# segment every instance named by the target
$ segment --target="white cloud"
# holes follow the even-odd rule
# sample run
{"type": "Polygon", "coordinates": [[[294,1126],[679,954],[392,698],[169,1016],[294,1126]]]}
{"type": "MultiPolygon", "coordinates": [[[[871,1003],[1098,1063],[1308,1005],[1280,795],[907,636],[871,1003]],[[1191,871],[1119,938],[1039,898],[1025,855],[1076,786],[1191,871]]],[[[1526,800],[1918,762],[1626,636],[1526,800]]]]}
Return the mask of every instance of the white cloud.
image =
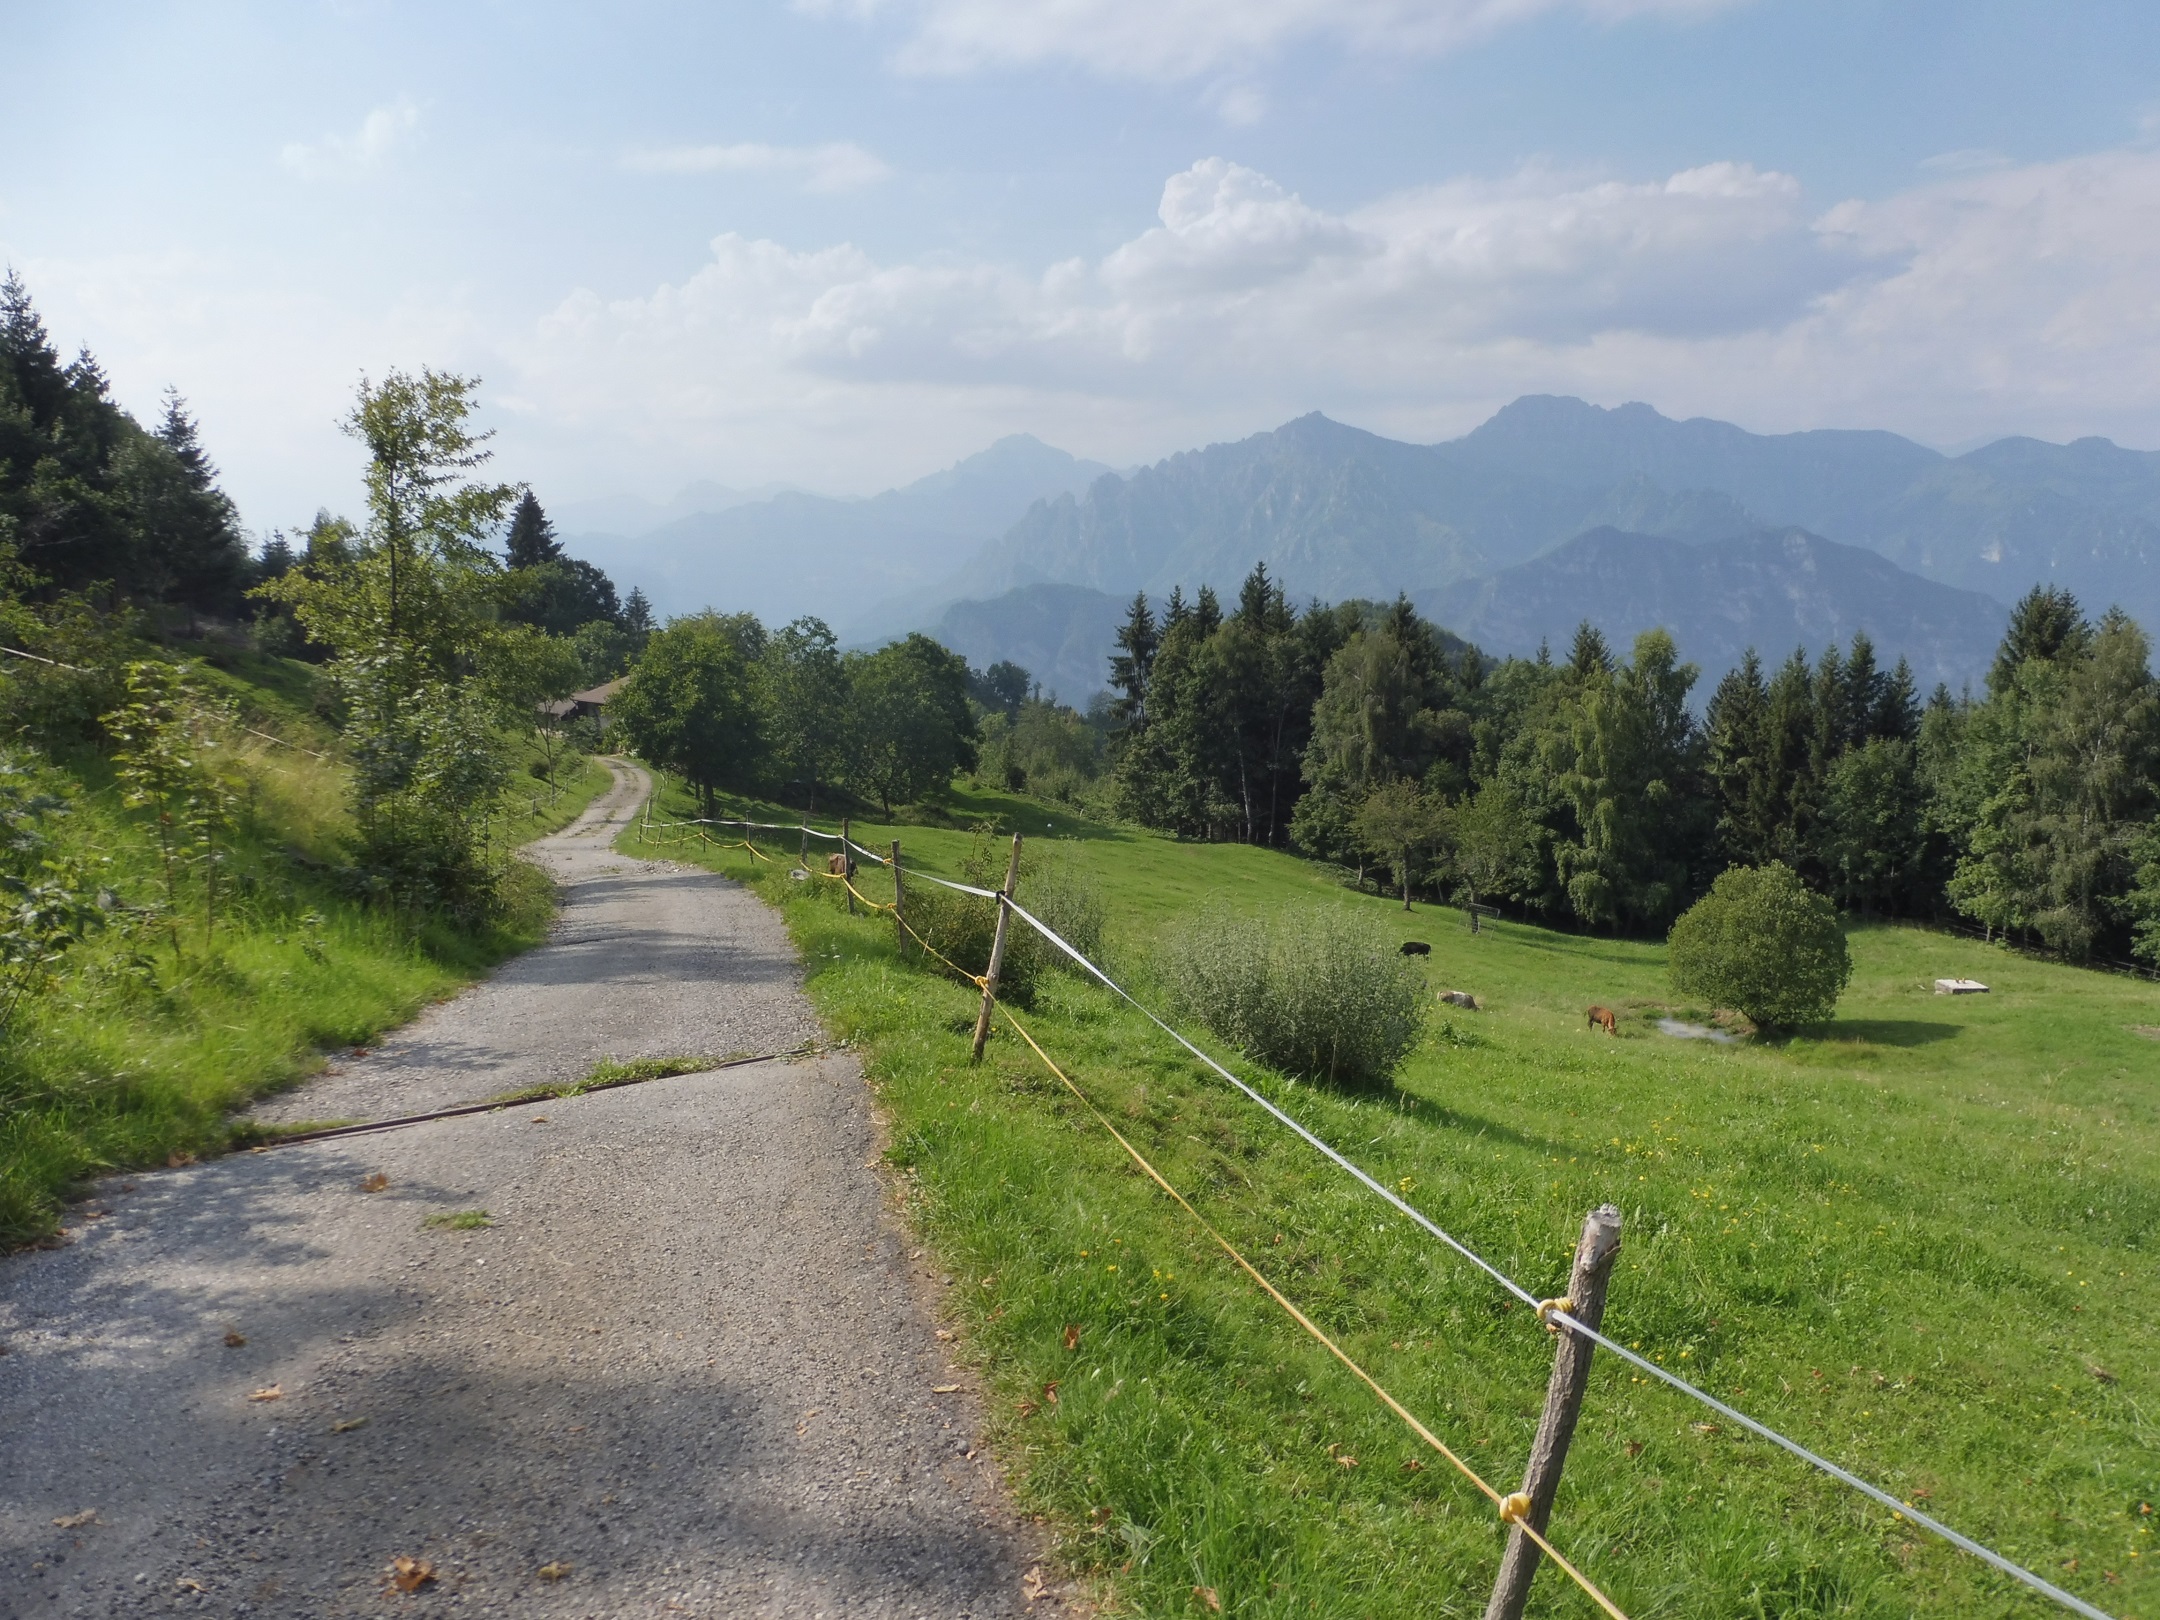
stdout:
{"type": "Polygon", "coordinates": [[[1117,463],[1255,431],[1315,408],[1387,433],[1427,440],[1459,433],[1519,393],[1549,391],[1732,419],[1759,430],[1883,426],[1938,444],[2015,432],[2160,446],[2160,151],[2128,146],[2053,163],[1939,173],[1894,196],[1822,207],[1790,176],[1727,161],[1650,179],[1528,168],[1392,192],[1345,210],[1320,207],[1260,172],[1214,157],[1167,178],[1152,222],[1104,252],[1045,265],[947,251],[904,256],[722,235],[687,273],[631,296],[579,290],[532,314],[447,278],[309,285],[232,255],[62,262],[0,239],[0,255],[20,264],[64,348],[88,340],[130,403],[149,411],[167,381],[187,391],[251,523],[292,522],[352,484],[355,452],[332,428],[359,371],[432,362],[484,375],[505,477],[539,477],[564,498],[614,488],[674,489],[693,477],[868,492],[925,472],[1017,429],[1117,463]]]}
{"type": "Polygon", "coordinates": [[[1341,214],[1315,208],[1264,175],[1218,158],[1200,162],[1165,183],[1155,224],[1100,257],[1033,268],[951,255],[884,263],[850,245],[809,251],[727,235],[689,278],[634,299],[575,294],[514,349],[517,408],[571,437],[590,436],[677,469],[708,469],[725,446],[728,473],[871,489],[1019,425],[1120,460],[1263,427],[1314,406],[1418,438],[1459,431],[1519,392],[1551,390],[1730,417],[1761,429],[1884,425],[1941,443],[1992,432],[2111,433],[2134,444],[2160,441],[2160,304],[2149,291],[2160,248],[2160,154],[2125,149],[2055,164],[1959,173],[1880,201],[1811,208],[1794,178],[1741,163],[1712,163],[1652,181],[1621,181],[1538,169],[1399,192],[1341,214]]]}
{"type": "Polygon", "coordinates": [[[907,71],[945,74],[1066,59],[1109,74],[1172,80],[1267,56],[1304,40],[1329,39],[1360,51],[1440,54],[1545,14],[1566,9],[1608,23],[1645,15],[1686,18],[1726,9],[1737,0],[1040,0],[1024,5],[1005,0],[797,0],[798,8],[815,14],[901,12],[911,27],[897,64],[907,71]]]}
{"type": "Polygon", "coordinates": [[[401,99],[370,110],[353,133],[329,135],[314,143],[289,143],[280,150],[280,162],[288,171],[306,178],[363,172],[374,168],[417,138],[421,122],[420,109],[409,99],[401,99]]]}
{"type": "Polygon", "coordinates": [[[891,176],[890,167],[872,153],[849,141],[789,148],[758,143],[642,149],[624,155],[623,166],[637,172],[664,174],[764,173],[795,177],[807,191],[838,192],[873,184],[891,176]]]}

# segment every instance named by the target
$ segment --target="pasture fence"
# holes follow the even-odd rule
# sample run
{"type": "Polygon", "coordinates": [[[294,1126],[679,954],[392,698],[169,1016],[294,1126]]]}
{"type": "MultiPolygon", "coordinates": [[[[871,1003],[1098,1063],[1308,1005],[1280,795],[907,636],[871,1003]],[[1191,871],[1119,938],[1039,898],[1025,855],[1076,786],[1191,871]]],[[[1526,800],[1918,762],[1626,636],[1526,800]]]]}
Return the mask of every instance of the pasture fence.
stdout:
{"type": "Polygon", "coordinates": [[[972,1061],[980,1062],[992,1016],[1000,1016],[1130,1158],[1265,1294],[1370,1390],[1386,1409],[1493,1502],[1510,1531],[1485,1620],[1518,1620],[1540,1555],[1551,1558],[1606,1614],[1626,1620],[1618,1605],[1545,1538],[1552,1504],[1587,1385],[1592,1350],[1600,1347],[1684,1397],[1699,1403],[1892,1513],[2086,1620],[2119,1619],[1696,1385],[1601,1331],[1605,1288],[1619,1239],[1619,1211],[1610,1204],[1589,1212],[1565,1295],[1541,1298],[1380,1181],[1166,1021],[1022,904],[1016,897],[1022,839],[1015,834],[1005,884],[994,891],[907,867],[907,878],[995,903],[997,920],[989,972],[976,975],[946,957],[904,917],[900,841],[883,856],[854,842],[848,832],[729,818],[655,822],[647,799],[642,827],[644,840],[665,844],[655,833],[678,832],[716,847],[745,849],[761,863],[777,861],[749,839],[715,840],[705,827],[799,834],[802,876],[834,878],[846,887],[849,906],[893,913],[897,932],[984,996],[973,1039],[972,1061]],[[1244,1256],[1133,1144],[995,995],[1011,920],[1016,918],[1272,1119],[1523,1304],[1556,1340],[1554,1370],[1521,1490],[1503,1495],[1445,1443],[1244,1256]],[[840,853],[891,867],[896,887],[891,905],[873,901],[855,887],[852,858],[840,862],[841,872],[816,872],[806,856],[811,838],[836,842],[840,853]]]}

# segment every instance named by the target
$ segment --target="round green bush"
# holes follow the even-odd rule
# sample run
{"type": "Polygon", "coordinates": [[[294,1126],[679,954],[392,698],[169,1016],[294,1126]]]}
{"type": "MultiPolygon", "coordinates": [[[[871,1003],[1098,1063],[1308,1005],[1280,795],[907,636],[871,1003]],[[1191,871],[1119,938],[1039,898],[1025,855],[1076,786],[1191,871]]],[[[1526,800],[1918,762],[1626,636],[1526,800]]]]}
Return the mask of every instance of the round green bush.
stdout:
{"type": "Polygon", "coordinates": [[[1249,1055],[1285,1073],[1347,1088],[1383,1086],[1421,1036],[1425,1008],[1424,975],[1396,947],[1341,906],[1287,908],[1263,922],[1213,906],[1170,936],[1159,958],[1159,970],[1179,1008],[1249,1055]]]}
{"type": "Polygon", "coordinates": [[[1833,903],[1810,890],[1781,862],[1758,868],[1732,866],[1716,879],[1711,892],[1676,920],[1669,937],[1669,970],[1674,990],[1740,1012],[1761,1028],[1788,1028],[1827,1021],[1850,977],[1851,962],[1833,903]]]}

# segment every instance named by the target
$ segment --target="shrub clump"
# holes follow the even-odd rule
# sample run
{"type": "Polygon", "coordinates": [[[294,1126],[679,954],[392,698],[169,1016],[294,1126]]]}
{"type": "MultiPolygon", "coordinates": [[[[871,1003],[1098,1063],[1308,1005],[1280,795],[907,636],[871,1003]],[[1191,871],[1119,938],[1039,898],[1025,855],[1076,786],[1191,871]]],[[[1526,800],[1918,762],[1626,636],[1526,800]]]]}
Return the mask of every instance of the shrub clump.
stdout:
{"type": "Polygon", "coordinates": [[[1790,1028],[1829,1020],[1851,974],[1851,961],[1832,901],[1807,889],[1791,868],[1775,862],[1760,868],[1733,866],[1717,878],[1710,892],[1677,920],[1669,936],[1669,971],[1675,991],[1739,1011],[1760,1028],[1790,1028]]]}
{"type": "Polygon", "coordinates": [[[1424,975],[1390,944],[1343,907],[1297,907],[1258,922],[1218,906],[1206,911],[1172,935],[1160,963],[1175,1005],[1248,1055],[1288,1074],[1344,1088],[1383,1086],[1421,1036],[1425,1007],[1424,975]]]}
{"type": "MultiPolygon", "coordinates": [[[[1107,910],[1099,885],[1061,850],[1025,843],[1015,898],[1020,905],[1105,970],[1103,939],[1107,910]]],[[[908,924],[941,954],[971,974],[986,972],[995,934],[997,906],[991,901],[918,882],[908,886],[905,903],[908,924]]],[[[1054,969],[1082,972],[1069,958],[1016,917],[1010,927],[998,994],[1020,1006],[1030,1005],[1044,971],[1054,969]]],[[[995,889],[1003,884],[1010,841],[980,828],[969,854],[961,863],[961,878],[976,887],[995,889]]]]}

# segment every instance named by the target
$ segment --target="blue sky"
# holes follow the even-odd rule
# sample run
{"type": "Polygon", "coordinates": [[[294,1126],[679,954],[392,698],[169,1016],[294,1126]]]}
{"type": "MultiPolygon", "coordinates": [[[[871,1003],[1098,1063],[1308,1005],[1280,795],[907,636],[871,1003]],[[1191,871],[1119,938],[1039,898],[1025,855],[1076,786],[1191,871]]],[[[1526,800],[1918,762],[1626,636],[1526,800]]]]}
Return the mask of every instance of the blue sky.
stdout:
{"type": "Polygon", "coordinates": [[[0,253],[25,274],[59,341],[96,350],[125,401],[146,413],[167,382],[190,395],[251,526],[288,525],[353,500],[354,454],[333,423],[360,372],[433,363],[483,374],[504,472],[563,502],[620,491],[662,498],[693,478],[865,492],[918,475],[1014,430],[1119,464],[1266,427],[1311,408],[1406,438],[1452,436],[1521,392],[1562,391],[1778,429],[1883,425],[1944,446],[2015,432],[2160,445],[2160,7],[1821,0],[821,0],[801,4],[217,3],[59,7],[8,2],[0,101],[0,253]]]}

